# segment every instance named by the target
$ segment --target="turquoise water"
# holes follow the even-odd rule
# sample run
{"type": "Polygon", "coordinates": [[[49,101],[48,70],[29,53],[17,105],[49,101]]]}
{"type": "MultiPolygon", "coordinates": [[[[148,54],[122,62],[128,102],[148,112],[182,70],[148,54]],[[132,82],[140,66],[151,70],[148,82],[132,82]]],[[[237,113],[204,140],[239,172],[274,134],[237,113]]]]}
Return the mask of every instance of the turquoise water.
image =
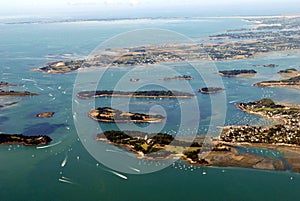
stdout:
{"type": "MultiPolygon", "coordinates": [[[[300,179],[298,174],[287,172],[274,172],[227,168],[200,168],[192,167],[182,162],[177,162],[170,167],[150,174],[125,174],[128,179],[124,180],[114,174],[106,167],[92,157],[86,148],[98,131],[84,127],[88,132],[86,141],[77,133],[74,123],[72,109],[72,100],[73,88],[77,74],[49,75],[29,70],[54,60],[46,56],[71,53],[76,57],[86,56],[102,42],[118,34],[135,29],[152,28],[161,28],[179,32],[198,41],[205,40],[208,35],[232,28],[241,28],[247,24],[238,19],[207,19],[205,20],[170,20],[106,22],[9,25],[0,24],[0,62],[1,80],[24,85],[15,89],[37,92],[40,96],[29,98],[0,99],[1,103],[6,102],[19,101],[18,105],[0,110],[0,131],[7,133],[22,133],[30,135],[47,134],[59,145],[44,149],[39,149],[14,145],[0,147],[0,200],[7,201],[32,200],[175,200],[295,200],[300,179]],[[53,111],[57,113],[52,119],[36,119],[34,115],[44,111],[53,111]],[[72,184],[58,181],[62,177],[69,178],[72,184]],[[67,156],[67,162],[63,168],[61,164],[67,156]]],[[[220,62],[213,63],[217,69],[254,69],[259,72],[255,77],[234,79],[222,78],[226,91],[222,94],[208,96],[197,93],[198,89],[205,86],[205,79],[213,79],[215,72],[208,71],[200,76],[194,69],[183,63],[165,64],[179,74],[191,74],[196,78],[188,83],[192,92],[196,94],[200,113],[199,133],[206,134],[209,124],[215,127],[220,125],[215,122],[222,122],[222,116],[225,115],[225,125],[238,124],[248,124],[265,125],[273,123],[240,111],[234,106],[235,102],[257,100],[267,96],[275,100],[300,104],[299,91],[291,89],[264,89],[252,87],[251,84],[267,79],[278,79],[276,72],[283,69],[300,66],[300,55],[283,53],[279,55],[271,55],[262,58],[245,60],[220,62]],[[211,100],[217,100],[224,97],[227,108],[226,114],[211,109],[211,100]],[[253,67],[254,64],[268,64],[270,63],[280,64],[278,68],[253,67]]],[[[169,118],[165,125],[161,124],[156,126],[167,132],[178,129],[180,115],[175,116],[180,112],[177,107],[181,104],[188,106],[193,100],[185,100],[184,103],[176,100],[141,100],[133,99],[129,105],[131,110],[142,112],[147,111],[153,106],[162,105],[169,118]]],[[[132,75],[148,80],[156,80],[156,85],[145,86],[148,89],[157,89],[159,84],[166,84],[158,79],[172,76],[169,72],[158,65],[152,68],[142,67],[132,75]]],[[[103,89],[111,89],[126,73],[131,72],[132,68],[114,68],[108,70],[104,79],[96,88],[103,89]]],[[[147,167],[165,167],[162,161],[145,161],[135,159],[133,168],[140,169],[147,167]]],[[[193,133],[193,115],[190,115],[183,129],[185,134],[193,133]]],[[[96,106],[109,106],[111,99],[96,99],[96,106]]],[[[168,87],[180,89],[184,82],[176,82],[168,83],[168,87]]],[[[115,125],[100,124],[102,130],[114,129],[115,125]]],[[[120,150],[109,145],[102,145],[106,148],[117,152],[120,150]]],[[[122,109],[123,99],[114,103],[122,109]]],[[[122,155],[114,154],[114,159],[118,160],[122,155]]],[[[84,116],[83,121],[93,122],[84,116]]],[[[128,88],[130,84],[127,79],[127,85],[120,86],[128,88]]],[[[94,107],[90,105],[86,109],[94,107]]],[[[155,111],[161,111],[157,107],[155,111]]],[[[109,153],[98,153],[104,155],[109,153]]]]}

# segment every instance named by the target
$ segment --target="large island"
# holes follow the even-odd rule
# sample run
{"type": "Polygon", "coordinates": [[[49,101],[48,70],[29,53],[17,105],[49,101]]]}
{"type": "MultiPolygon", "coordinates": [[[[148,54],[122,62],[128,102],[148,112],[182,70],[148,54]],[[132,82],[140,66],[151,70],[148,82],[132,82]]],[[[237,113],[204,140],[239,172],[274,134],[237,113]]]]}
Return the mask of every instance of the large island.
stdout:
{"type": "Polygon", "coordinates": [[[157,90],[149,91],[144,91],[128,92],[122,91],[104,90],[99,90],[95,91],[88,91],[78,92],[77,97],[84,99],[90,98],[105,97],[120,97],[131,98],[129,97],[138,98],[191,98],[195,96],[194,94],[189,93],[185,92],[173,91],[155,91],[157,90]]]}
{"type": "Polygon", "coordinates": [[[48,144],[53,140],[48,136],[25,136],[21,134],[2,134],[1,132],[0,137],[0,145],[5,145],[18,144],[28,146],[35,146],[48,144]]]}

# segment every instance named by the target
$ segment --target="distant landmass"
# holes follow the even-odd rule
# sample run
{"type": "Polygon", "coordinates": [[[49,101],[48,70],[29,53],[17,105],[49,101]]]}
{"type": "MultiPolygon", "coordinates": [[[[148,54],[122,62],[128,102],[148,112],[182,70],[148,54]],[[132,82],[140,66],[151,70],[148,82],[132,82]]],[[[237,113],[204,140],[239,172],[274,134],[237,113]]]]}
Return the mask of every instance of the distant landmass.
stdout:
{"type": "MultiPolygon", "coordinates": [[[[147,45],[140,47],[133,47],[112,49],[108,48],[100,54],[88,59],[64,60],[49,62],[44,66],[33,69],[40,72],[53,74],[62,73],[66,73],[93,67],[100,68],[110,66],[147,66],[167,62],[177,62],[203,60],[211,60],[215,61],[226,60],[232,60],[254,58],[256,55],[279,51],[296,50],[300,50],[300,43],[298,39],[300,35],[298,30],[293,30],[299,27],[300,17],[297,16],[286,18],[256,18],[255,21],[261,22],[256,26],[254,26],[250,29],[242,32],[236,31],[227,31],[226,33],[210,36],[210,41],[203,44],[173,44],[147,45]],[[265,31],[260,31],[262,29],[265,31]]],[[[265,64],[264,67],[276,67],[276,64],[265,64]]],[[[244,18],[252,22],[253,19],[244,18]]]]}

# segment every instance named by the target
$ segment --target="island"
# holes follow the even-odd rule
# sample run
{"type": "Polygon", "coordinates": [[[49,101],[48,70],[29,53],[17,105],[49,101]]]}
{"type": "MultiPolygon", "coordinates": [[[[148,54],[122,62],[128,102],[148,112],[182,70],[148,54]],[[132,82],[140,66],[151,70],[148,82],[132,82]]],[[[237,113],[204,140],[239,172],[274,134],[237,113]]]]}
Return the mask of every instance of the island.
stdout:
{"type": "Polygon", "coordinates": [[[215,87],[207,87],[199,89],[199,92],[203,94],[212,94],[219,93],[225,90],[223,88],[215,87]]]}
{"type": "Polygon", "coordinates": [[[0,97],[15,96],[36,96],[39,94],[30,92],[26,91],[5,91],[1,90],[0,93],[0,97]]]}
{"type": "Polygon", "coordinates": [[[264,87],[278,87],[289,88],[300,89],[300,75],[297,75],[297,76],[289,78],[290,79],[285,79],[277,81],[265,81],[254,84],[253,86],[264,87]]]}
{"type": "Polygon", "coordinates": [[[50,118],[54,116],[55,112],[43,112],[45,113],[36,114],[36,117],[41,118],[50,118]]]}
{"type": "Polygon", "coordinates": [[[266,64],[262,66],[265,67],[269,67],[274,68],[280,66],[276,64],[266,64]]]}
{"type": "MultiPolygon", "coordinates": [[[[170,62],[182,62],[189,61],[210,60],[214,61],[231,60],[254,58],[259,55],[273,52],[299,50],[300,46],[299,37],[300,35],[298,30],[300,18],[296,16],[292,17],[288,17],[278,18],[274,17],[268,18],[248,19],[244,19],[259,25],[250,27],[242,31],[237,31],[227,30],[226,32],[210,36],[208,41],[204,43],[190,44],[147,44],[139,47],[109,48],[102,50],[100,54],[95,55],[87,59],[83,58],[74,60],[59,60],[48,63],[41,67],[33,69],[45,73],[55,74],[66,73],[82,70],[92,67],[99,68],[110,66],[149,66],[156,64],[170,62]],[[280,24],[280,26],[273,27],[272,24],[280,24]]],[[[266,67],[276,67],[276,64],[267,64],[266,67]]]]}
{"type": "Polygon", "coordinates": [[[288,69],[279,71],[278,74],[279,74],[284,77],[293,77],[300,76],[300,72],[296,69],[294,68],[290,68],[288,69]]]}
{"type": "Polygon", "coordinates": [[[178,80],[192,80],[193,78],[193,77],[188,75],[184,75],[182,76],[178,76],[167,78],[166,78],[161,79],[165,81],[178,80]]]}
{"type": "Polygon", "coordinates": [[[10,103],[6,103],[2,105],[0,105],[0,109],[3,108],[11,106],[18,104],[18,102],[8,102],[10,103]]]}
{"type": "Polygon", "coordinates": [[[94,110],[91,110],[88,114],[89,117],[96,121],[110,123],[116,122],[125,123],[131,123],[129,122],[136,123],[158,123],[162,122],[165,118],[164,116],[160,115],[154,115],[137,113],[125,112],[111,108],[107,107],[101,107],[94,110]]]}
{"type": "Polygon", "coordinates": [[[48,144],[53,140],[48,136],[40,136],[42,135],[36,136],[25,136],[21,134],[2,134],[1,132],[0,137],[0,145],[7,145],[18,144],[28,146],[35,146],[48,144]]]}
{"type": "Polygon", "coordinates": [[[79,92],[76,96],[82,99],[94,98],[103,97],[118,97],[123,98],[121,97],[128,98],[177,98],[192,98],[196,95],[190,93],[175,91],[155,91],[157,90],[149,91],[142,91],[128,92],[122,91],[104,90],[99,90],[95,91],[87,91],[79,92]]]}
{"type": "Polygon", "coordinates": [[[131,77],[130,82],[139,82],[141,80],[138,78],[132,78],[131,77]]]}
{"type": "Polygon", "coordinates": [[[219,71],[219,73],[221,76],[228,77],[233,77],[248,76],[252,76],[256,74],[257,72],[254,70],[225,70],[223,71],[219,71]]]}
{"type": "Polygon", "coordinates": [[[14,86],[18,86],[20,85],[14,84],[13,84],[6,82],[1,81],[0,83],[0,87],[9,87],[14,86]]]}

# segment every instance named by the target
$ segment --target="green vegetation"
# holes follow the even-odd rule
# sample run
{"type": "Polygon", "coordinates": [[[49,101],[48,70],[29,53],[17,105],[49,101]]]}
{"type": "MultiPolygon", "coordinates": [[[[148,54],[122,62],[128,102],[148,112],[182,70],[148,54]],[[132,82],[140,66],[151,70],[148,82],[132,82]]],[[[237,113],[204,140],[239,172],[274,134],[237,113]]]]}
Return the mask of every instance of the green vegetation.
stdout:
{"type": "MultiPolygon", "coordinates": [[[[141,152],[145,154],[150,154],[156,152],[160,150],[165,146],[170,144],[174,139],[174,137],[168,134],[164,134],[160,133],[156,134],[151,134],[139,133],[138,137],[132,137],[130,134],[133,132],[127,131],[107,131],[105,132],[97,135],[97,139],[101,139],[105,137],[108,140],[113,143],[121,145],[127,145],[131,146],[134,151],[141,152]]],[[[135,134],[136,135],[137,133],[132,133],[135,134]]]]}
{"type": "Polygon", "coordinates": [[[200,89],[199,92],[205,94],[211,94],[218,93],[224,91],[224,89],[223,88],[213,87],[207,87],[200,89]]]}
{"type": "Polygon", "coordinates": [[[224,71],[219,71],[219,74],[226,77],[233,77],[247,75],[253,75],[257,73],[255,70],[226,70],[224,71]]]}
{"type": "Polygon", "coordinates": [[[190,98],[194,97],[194,94],[184,92],[174,91],[159,91],[155,90],[149,91],[142,91],[128,92],[122,91],[104,90],[99,90],[95,91],[86,91],[80,92],[76,95],[80,98],[87,99],[85,98],[104,97],[126,97],[145,98],[190,98]]]}
{"type": "Polygon", "coordinates": [[[15,86],[19,86],[17,84],[13,84],[6,82],[1,81],[0,83],[0,87],[6,87],[15,86]]]}
{"type": "Polygon", "coordinates": [[[35,96],[39,95],[37,93],[33,93],[26,91],[22,92],[14,91],[2,91],[4,90],[0,91],[0,97],[3,96],[35,96]]]}
{"type": "Polygon", "coordinates": [[[107,107],[103,107],[102,109],[101,107],[91,111],[89,113],[89,117],[97,121],[104,122],[122,122],[126,123],[130,122],[141,123],[157,123],[162,121],[166,118],[160,115],[152,115],[137,113],[126,112],[122,112],[122,111],[107,107]]]}
{"type": "Polygon", "coordinates": [[[50,137],[46,136],[40,136],[42,135],[36,136],[25,136],[21,134],[15,134],[11,135],[7,134],[0,134],[0,144],[22,144],[28,146],[34,146],[46,144],[50,143],[52,140],[50,137]]]}
{"type": "Polygon", "coordinates": [[[162,79],[166,81],[173,80],[192,80],[193,78],[193,77],[188,75],[184,75],[182,76],[177,76],[169,78],[164,78],[162,79]]]}

